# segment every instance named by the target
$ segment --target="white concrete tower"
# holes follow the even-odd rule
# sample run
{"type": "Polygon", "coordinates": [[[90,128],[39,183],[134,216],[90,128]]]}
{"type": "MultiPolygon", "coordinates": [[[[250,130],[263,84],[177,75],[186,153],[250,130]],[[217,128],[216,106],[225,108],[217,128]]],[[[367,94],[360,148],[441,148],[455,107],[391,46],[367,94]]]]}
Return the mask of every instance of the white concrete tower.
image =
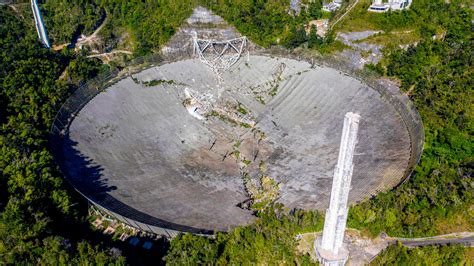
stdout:
{"type": "Polygon", "coordinates": [[[324,228],[323,232],[323,236],[315,241],[315,250],[321,263],[325,265],[344,265],[348,257],[348,252],[343,246],[343,239],[345,230],[348,211],[347,204],[353,170],[353,158],[355,147],[357,140],[357,135],[360,115],[350,112],[345,115],[338,160],[334,174],[329,208],[326,211],[324,228]]]}
{"type": "Polygon", "coordinates": [[[41,42],[45,47],[50,48],[51,48],[47,33],[38,4],[37,0],[31,0],[31,5],[32,9],[38,36],[41,42]]]}

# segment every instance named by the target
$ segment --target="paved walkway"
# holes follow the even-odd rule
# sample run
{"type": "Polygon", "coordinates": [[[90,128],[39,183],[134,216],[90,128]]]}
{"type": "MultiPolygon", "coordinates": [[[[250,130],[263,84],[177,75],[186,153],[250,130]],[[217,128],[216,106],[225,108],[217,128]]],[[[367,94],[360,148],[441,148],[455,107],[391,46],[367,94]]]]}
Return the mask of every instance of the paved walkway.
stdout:
{"type": "Polygon", "coordinates": [[[432,237],[420,238],[391,238],[393,242],[400,241],[404,246],[411,247],[421,246],[434,245],[460,244],[470,247],[474,246],[474,232],[459,232],[461,233],[456,233],[436,236],[432,237]]]}
{"type": "MultiPolygon", "coordinates": [[[[474,232],[462,232],[436,236],[423,238],[407,238],[387,237],[383,238],[379,237],[371,239],[367,237],[361,236],[357,230],[347,229],[344,239],[344,242],[350,253],[349,265],[365,265],[375,258],[378,254],[390,245],[395,244],[399,241],[406,247],[413,247],[435,245],[461,244],[467,247],[474,247],[474,232]]],[[[320,232],[316,232],[312,233],[307,233],[298,235],[297,238],[299,241],[297,249],[299,253],[309,253],[313,260],[317,260],[313,251],[313,243],[315,238],[322,234],[320,232]]]]}

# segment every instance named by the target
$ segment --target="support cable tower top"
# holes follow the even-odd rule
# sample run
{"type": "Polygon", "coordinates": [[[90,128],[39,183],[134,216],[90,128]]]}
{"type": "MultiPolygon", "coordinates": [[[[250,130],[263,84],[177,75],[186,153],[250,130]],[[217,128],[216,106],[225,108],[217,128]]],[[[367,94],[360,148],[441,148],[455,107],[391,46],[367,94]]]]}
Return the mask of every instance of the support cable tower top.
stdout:
{"type": "Polygon", "coordinates": [[[215,72],[219,75],[226,71],[234,64],[238,61],[242,53],[247,46],[247,39],[245,36],[228,40],[222,41],[213,40],[209,39],[199,39],[194,31],[193,41],[194,45],[194,55],[197,55],[201,61],[207,65],[215,72]]]}

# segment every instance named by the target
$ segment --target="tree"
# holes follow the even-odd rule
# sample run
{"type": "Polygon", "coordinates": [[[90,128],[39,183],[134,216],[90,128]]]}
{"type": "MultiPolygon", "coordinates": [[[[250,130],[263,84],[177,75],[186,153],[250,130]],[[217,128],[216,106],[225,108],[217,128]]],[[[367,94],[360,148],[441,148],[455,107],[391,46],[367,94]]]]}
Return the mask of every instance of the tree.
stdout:
{"type": "Polygon", "coordinates": [[[369,265],[468,265],[472,262],[468,258],[464,256],[465,248],[459,245],[451,246],[430,246],[410,248],[405,247],[398,243],[396,245],[392,245],[380,253],[369,265]]]}
{"type": "Polygon", "coordinates": [[[473,116],[470,110],[473,100],[473,78],[470,24],[470,9],[452,4],[448,5],[434,1],[438,6],[431,19],[438,17],[446,31],[444,39],[433,40],[429,34],[415,46],[411,46],[407,50],[397,49],[388,54],[387,74],[401,79],[401,88],[407,92],[419,112],[424,124],[425,142],[423,154],[410,179],[393,191],[379,194],[371,200],[351,208],[348,223],[352,227],[368,229],[374,236],[384,231],[391,235],[411,237],[449,233],[455,230],[471,231],[474,227],[471,210],[474,203],[472,176],[473,166],[472,124],[473,116]],[[364,218],[369,212],[377,215],[369,222],[364,218]],[[449,14],[450,20],[442,19],[449,14]]]}
{"type": "Polygon", "coordinates": [[[320,0],[313,0],[311,1],[310,1],[308,9],[309,16],[313,19],[318,19],[322,17],[322,1],[320,0]]]}
{"type": "MultiPolygon", "coordinates": [[[[25,23],[13,14],[9,7],[0,6],[0,89],[0,97],[2,101],[0,108],[2,115],[0,130],[0,264],[73,264],[86,258],[94,263],[114,263],[123,264],[123,258],[109,256],[105,251],[81,241],[70,241],[60,235],[60,229],[69,226],[73,229],[78,223],[71,208],[71,199],[66,190],[48,147],[49,129],[56,111],[76,85],[58,79],[71,62],[72,54],[55,53],[47,49],[42,48],[38,41],[34,28],[27,32],[25,23]],[[54,225],[59,223],[61,228],[54,225]]],[[[87,79],[98,72],[98,66],[86,58],[76,58],[80,63],[70,67],[71,75],[87,79]]]]}
{"type": "Polygon", "coordinates": [[[305,32],[304,26],[301,26],[297,27],[293,25],[294,26],[291,26],[289,31],[284,40],[283,45],[287,48],[295,48],[307,41],[306,30],[305,32]]]}
{"type": "MultiPolygon", "coordinates": [[[[240,33],[247,36],[256,43],[265,47],[276,44],[282,44],[288,48],[293,48],[300,45],[306,41],[306,36],[302,34],[304,30],[303,25],[308,23],[311,18],[304,8],[299,15],[293,15],[288,12],[289,2],[285,0],[263,0],[259,1],[247,0],[237,0],[233,1],[221,0],[215,0],[211,1],[199,1],[202,5],[207,7],[217,14],[223,17],[226,21],[235,26],[240,33]]],[[[317,3],[313,5],[313,12],[317,12],[317,3]]]]}
{"type": "Polygon", "coordinates": [[[296,242],[295,237],[296,233],[321,230],[323,226],[323,216],[316,212],[307,212],[299,210],[289,212],[280,205],[277,204],[259,212],[257,221],[253,224],[245,227],[239,227],[227,233],[218,233],[214,239],[188,234],[179,236],[172,240],[170,249],[166,257],[166,262],[173,265],[208,264],[224,265],[235,264],[299,264],[311,262],[308,257],[295,254],[296,242]]]}
{"type": "Polygon", "coordinates": [[[308,48],[310,48],[319,47],[323,42],[321,38],[317,35],[317,29],[316,25],[311,25],[310,34],[309,32],[308,41],[308,48]]]}

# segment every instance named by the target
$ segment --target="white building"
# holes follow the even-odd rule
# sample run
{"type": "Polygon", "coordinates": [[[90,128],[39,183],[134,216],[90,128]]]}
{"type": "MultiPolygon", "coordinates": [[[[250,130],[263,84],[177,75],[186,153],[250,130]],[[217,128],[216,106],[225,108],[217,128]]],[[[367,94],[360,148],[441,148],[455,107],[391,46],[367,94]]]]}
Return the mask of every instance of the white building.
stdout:
{"type": "Polygon", "coordinates": [[[394,11],[398,10],[402,10],[407,8],[411,5],[412,1],[413,0],[387,0],[387,2],[383,2],[382,0],[374,0],[372,4],[369,8],[368,11],[373,12],[386,12],[390,10],[394,11]]]}
{"type": "Polygon", "coordinates": [[[332,0],[334,1],[324,4],[323,5],[322,10],[329,12],[332,12],[340,8],[341,5],[343,1],[341,0],[332,0]]]}

